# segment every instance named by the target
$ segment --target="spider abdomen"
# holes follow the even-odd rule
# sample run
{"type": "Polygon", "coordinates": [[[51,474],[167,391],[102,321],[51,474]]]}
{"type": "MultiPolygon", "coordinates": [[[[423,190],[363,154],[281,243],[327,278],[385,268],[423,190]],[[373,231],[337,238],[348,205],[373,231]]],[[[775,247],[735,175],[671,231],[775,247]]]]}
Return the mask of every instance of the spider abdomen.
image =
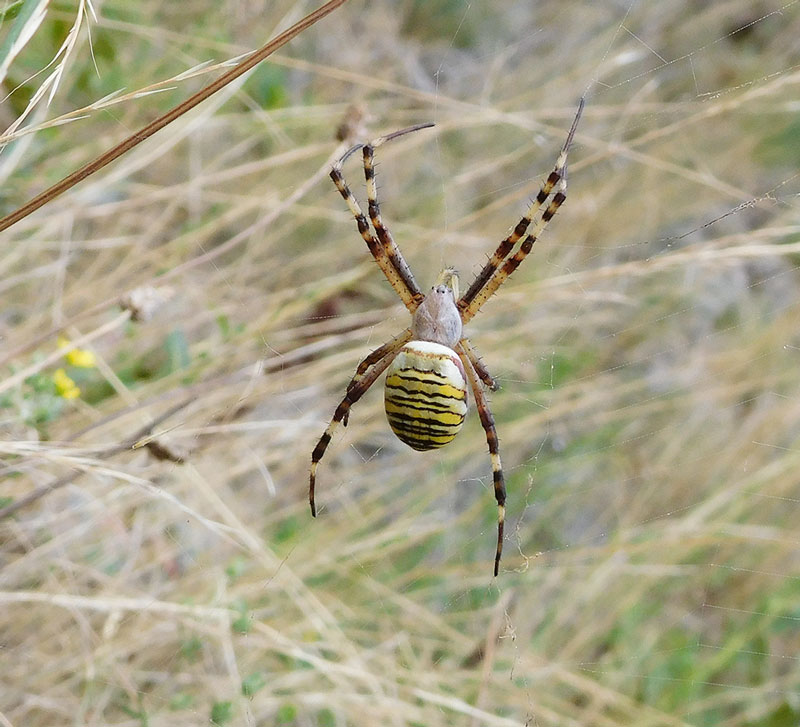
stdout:
{"type": "Polygon", "coordinates": [[[456,352],[448,347],[437,343],[415,340],[405,344],[387,370],[385,389],[385,409],[390,426],[397,437],[415,450],[422,451],[444,446],[454,438],[462,426],[467,410],[467,382],[463,366],[456,352]]]}

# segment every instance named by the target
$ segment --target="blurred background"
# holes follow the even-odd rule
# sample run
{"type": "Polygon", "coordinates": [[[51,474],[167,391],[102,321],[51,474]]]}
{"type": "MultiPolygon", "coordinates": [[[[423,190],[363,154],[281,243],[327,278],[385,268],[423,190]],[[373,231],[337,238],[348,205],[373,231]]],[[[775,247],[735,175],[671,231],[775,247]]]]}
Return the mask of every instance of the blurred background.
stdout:
{"type": "MultiPolygon", "coordinates": [[[[506,726],[795,727],[800,721],[800,441],[800,270],[799,1],[650,2],[406,0],[351,0],[250,73],[121,159],[2,234],[0,305],[0,509],[0,724],[30,727],[59,725],[506,726]],[[507,537],[500,576],[491,578],[497,516],[485,436],[474,410],[455,442],[436,452],[414,453],[389,431],[378,384],[355,407],[318,468],[316,521],[307,503],[309,457],[361,359],[408,325],[408,315],[372,260],[328,174],[331,160],[356,141],[427,120],[437,125],[380,148],[377,167],[383,216],[424,288],[447,263],[459,268],[464,286],[518,219],[552,168],[582,93],[589,94],[570,158],[568,200],[522,266],[469,325],[468,333],[502,388],[491,395],[508,487],[507,537]]],[[[77,2],[3,4],[0,211],[6,214],[218,76],[230,60],[254,49],[319,5],[307,1],[77,2]]],[[[356,154],[344,167],[355,193],[364,201],[363,173],[356,154]]]]}

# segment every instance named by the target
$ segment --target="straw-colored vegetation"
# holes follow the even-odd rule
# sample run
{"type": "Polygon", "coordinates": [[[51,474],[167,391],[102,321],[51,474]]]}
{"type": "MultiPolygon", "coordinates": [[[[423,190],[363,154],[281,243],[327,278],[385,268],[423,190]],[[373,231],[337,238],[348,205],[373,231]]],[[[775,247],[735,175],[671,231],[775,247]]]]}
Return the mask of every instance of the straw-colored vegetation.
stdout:
{"type": "MultiPolygon", "coordinates": [[[[800,271],[799,2],[786,0],[695,2],[351,0],[251,74],[92,178],[1,234],[0,385],[2,456],[0,543],[0,724],[27,727],[74,725],[492,726],[795,727],[800,720],[800,271]],[[369,135],[432,119],[437,125],[380,148],[378,171],[385,218],[424,285],[448,262],[468,279],[519,216],[553,164],[580,96],[592,84],[571,157],[569,199],[527,261],[469,327],[471,337],[503,388],[491,397],[509,486],[508,536],[501,574],[491,578],[496,513],[485,436],[474,414],[452,445],[419,455],[391,436],[378,386],[361,401],[319,467],[317,520],[309,516],[306,487],[310,454],[360,358],[407,325],[407,316],[369,255],[326,172],[343,146],[334,137],[350,103],[362,103],[369,135]]],[[[26,45],[4,44],[2,128],[28,114],[0,155],[4,215],[219,75],[213,65],[255,48],[317,6],[307,1],[168,2],[107,0],[83,11],[75,38],[76,3],[51,3],[26,45]],[[53,71],[59,76],[29,110],[27,104],[53,71]]],[[[6,2],[0,46],[23,5],[6,2]]],[[[364,199],[357,154],[345,171],[364,199]]]]}

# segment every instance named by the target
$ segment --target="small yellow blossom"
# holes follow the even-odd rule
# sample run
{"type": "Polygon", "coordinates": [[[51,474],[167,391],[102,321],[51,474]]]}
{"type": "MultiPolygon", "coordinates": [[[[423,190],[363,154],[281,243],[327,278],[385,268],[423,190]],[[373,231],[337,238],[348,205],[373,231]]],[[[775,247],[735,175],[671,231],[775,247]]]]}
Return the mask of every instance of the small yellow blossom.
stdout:
{"type": "Polygon", "coordinates": [[[93,352],[83,349],[78,349],[76,348],[69,352],[65,357],[68,363],[76,367],[87,368],[91,368],[96,366],[96,358],[93,352]]]}
{"type": "Polygon", "coordinates": [[[80,390],[72,379],[67,374],[63,368],[58,368],[53,375],[53,381],[59,395],[66,399],[76,399],[80,394],[80,390]]]}
{"type": "MultiPolygon", "coordinates": [[[[92,368],[96,366],[96,358],[93,352],[85,349],[74,348],[65,355],[66,362],[73,366],[83,368],[92,368]]],[[[69,347],[70,343],[68,339],[61,336],[58,340],[58,347],[63,348],[69,347]]]]}

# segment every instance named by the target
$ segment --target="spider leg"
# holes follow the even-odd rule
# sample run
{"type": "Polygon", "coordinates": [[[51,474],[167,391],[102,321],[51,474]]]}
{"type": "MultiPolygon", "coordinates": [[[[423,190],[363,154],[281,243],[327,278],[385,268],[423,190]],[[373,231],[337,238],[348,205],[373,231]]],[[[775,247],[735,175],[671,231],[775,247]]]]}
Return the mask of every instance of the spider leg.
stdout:
{"type": "MultiPolygon", "coordinates": [[[[347,417],[350,407],[360,399],[363,395],[375,382],[396,356],[398,351],[402,344],[398,344],[395,348],[388,350],[382,359],[377,360],[373,365],[371,370],[349,385],[345,396],[336,409],[332,419],[313,451],[310,470],[309,489],[309,500],[312,516],[316,517],[315,492],[316,469],[325,452],[335,430],[340,422],[347,417]]],[[[392,343],[398,339],[393,339],[392,343]]]]}
{"type": "Polygon", "coordinates": [[[416,307],[413,300],[413,295],[408,289],[389,258],[383,245],[372,235],[367,220],[362,211],[358,202],[350,190],[341,173],[341,160],[331,168],[330,176],[349,208],[355,219],[360,233],[367,245],[370,252],[393,288],[408,309],[413,312],[416,307]]]}
{"type": "Polygon", "coordinates": [[[498,507],[498,534],[496,552],[494,563],[494,576],[498,575],[503,546],[504,525],[506,493],[495,423],[484,392],[482,388],[475,368],[462,340],[457,346],[456,350],[462,362],[473,393],[481,422],[486,434],[492,465],[494,492],[498,507]]]}
{"type": "MultiPolygon", "coordinates": [[[[342,165],[349,156],[364,146],[359,144],[348,150],[332,167],[330,176],[346,203],[357,224],[358,229],[368,248],[389,282],[410,312],[414,312],[424,297],[420,292],[407,265],[390,235],[385,240],[380,236],[388,232],[381,222],[378,210],[377,217],[381,230],[377,239],[371,232],[368,221],[355,197],[352,193],[342,174],[342,165]]],[[[422,124],[398,131],[380,138],[371,143],[373,147],[407,133],[433,125],[431,124],[422,124]]]]}
{"type": "MultiPolygon", "coordinates": [[[[388,342],[373,351],[359,363],[355,374],[347,387],[348,391],[356,385],[370,367],[388,354],[396,351],[399,349],[412,338],[412,332],[411,327],[407,329],[393,338],[388,342]]],[[[348,426],[349,410],[345,415],[342,421],[343,426],[348,426]]]]}
{"type": "Polygon", "coordinates": [[[464,337],[459,342],[470,361],[475,369],[478,376],[485,386],[492,391],[497,391],[500,387],[496,380],[492,377],[483,361],[468,338],[464,337]]]}
{"type": "Polygon", "coordinates": [[[405,259],[387,227],[383,224],[377,194],[377,187],[375,178],[374,155],[374,150],[386,141],[389,137],[381,137],[363,146],[363,160],[366,183],[369,215],[378,238],[385,250],[395,269],[414,299],[415,307],[419,305],[424,298],[405,259]]]}
{"type": "Polygon", "coordinates": [[[567,156],[586,101],[582,97],[566,140],[558,157],[554,168],[527,210],[510,235],[501,242],[468,289],[458,302],[464,323],[471,319],[488,299],[515,269],[529,252],[533,244],[555,214],[566,198],[566,172],[567,156]],[[538,222],[524,240],[514,256],[508,257],[516,243],[525,235],[536,213],[545,203],[552,193],[552,198],[538,222]]]}
{"type": "Polygon", "coordinates": [[[368,368],[389,353],[395,351],[401,347],[412,338],[412,328],[407,328],[389,341],[373,351],[359,363],[354,376],[347,388],[350,389],[359,381],[368,368]]]}

